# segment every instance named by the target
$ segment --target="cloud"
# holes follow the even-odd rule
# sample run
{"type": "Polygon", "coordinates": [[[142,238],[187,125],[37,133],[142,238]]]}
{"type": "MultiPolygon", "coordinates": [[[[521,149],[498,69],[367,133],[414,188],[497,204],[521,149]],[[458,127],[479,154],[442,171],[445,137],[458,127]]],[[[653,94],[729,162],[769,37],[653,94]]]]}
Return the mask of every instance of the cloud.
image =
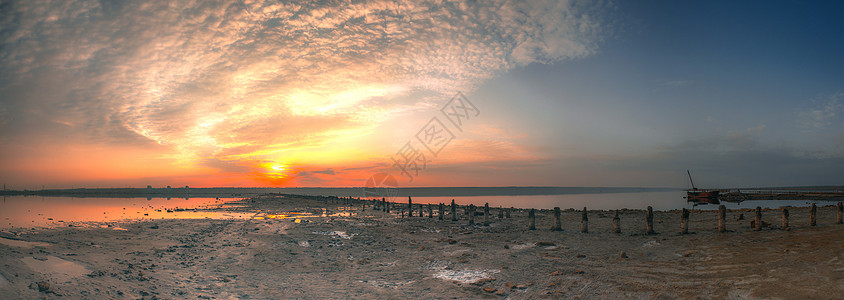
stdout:
{"type": "Polygon", "coordinates": [[[67,139],[106,144],[158,144],[171,150],[165,155],[183,164],[265,158],[268,149],[282,150],[306,143],[323,143],[340,130],[354,134],[367,134],[377,122],[428,106],[426,97],[472,91],[484,81],[510,69],[533,63],[551,63],[593,54],[603,33],[598,3],[573,1],[494,1],[462,2],[368,1],[354,4],[258,1],[140,2],[65,1],[50,3],[24,1],[7,3],[0,25],[0,90],[4,96],[0,114],[18,116],[0,125],[3,136],[52,135],[52,128],[65,128],[67,139]]]}
{"type": "Polygon", "coordinates": [[[813,101],[814,107],[797,112],[797,126],[802,129],[815,130],[826,128],[831,125],[844,108],[844,93],[838,93],[819,100],[813,101]]]}

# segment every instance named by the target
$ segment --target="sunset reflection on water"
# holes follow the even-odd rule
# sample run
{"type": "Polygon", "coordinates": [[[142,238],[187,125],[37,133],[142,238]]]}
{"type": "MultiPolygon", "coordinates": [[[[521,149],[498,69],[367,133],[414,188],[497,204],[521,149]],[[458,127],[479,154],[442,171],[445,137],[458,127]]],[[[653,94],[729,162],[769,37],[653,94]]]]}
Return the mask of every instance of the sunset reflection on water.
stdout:
{"type": "Polygon", "coordinates": [[[38,196],[5,196],[0,204],[0,229],[19,227],[54,227],[77,226],[84,222],[103,222],[136,221],[159,219],[235,219],[250,218],[254,213],[239,213],[233,212],[192,210],[196,209],[224,207],[228,202],[239,200],[240,198],[111,198],[42,197],[38,196]]]}

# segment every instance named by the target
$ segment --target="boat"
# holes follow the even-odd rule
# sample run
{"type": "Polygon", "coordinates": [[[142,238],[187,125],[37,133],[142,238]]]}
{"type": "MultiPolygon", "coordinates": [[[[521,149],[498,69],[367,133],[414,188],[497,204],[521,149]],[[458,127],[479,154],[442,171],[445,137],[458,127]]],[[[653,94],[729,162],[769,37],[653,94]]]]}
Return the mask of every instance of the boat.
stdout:
{"type": "Polygon", "coordinates": [[[688,175],[693,189],[687,190],[687,202],[693,202],[696,204],[720,204],[718,199],[720,192],[719,190],[712,190],[698,189],[694,184],[689,170],[687,170],[688,175]]]}

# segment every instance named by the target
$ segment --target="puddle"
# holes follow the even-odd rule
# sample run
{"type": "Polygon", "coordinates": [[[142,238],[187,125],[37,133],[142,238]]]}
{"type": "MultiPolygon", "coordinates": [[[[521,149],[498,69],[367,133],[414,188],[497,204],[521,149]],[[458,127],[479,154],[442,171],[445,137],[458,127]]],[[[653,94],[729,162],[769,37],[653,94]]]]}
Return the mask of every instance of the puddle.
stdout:
{"type": "Polygon", "coordinates": [[[74,262],[65,260],[54,256],[47,256],[44,260],[28,257],[23,258],[22,261],[30,268],[35,271],[48,275],[57,282],[66,282],[71,280],[72,278],[82,276],[90,272],[86,268],[79,264],[74,262]]]}
{"type": "Polygon", "coordinates": [[[47,247],[52,245],[45,242],[32,242],[20,240],[13,239],[9,239],[0,237],[0,244],[2,244],[13,247],[25,248],[42,247],[47,247]]]}
{"type": "Polygon", "coordinates": [[[498,270],[463,270],[459,271],[449,270],[443,270],[434,274],[433,277],[442,279],[447,280],[456,281],[462,283],[474,283],[479,281],[485,279],[491,278],[491,274],[495,274],[501,272],[498,270]]]}

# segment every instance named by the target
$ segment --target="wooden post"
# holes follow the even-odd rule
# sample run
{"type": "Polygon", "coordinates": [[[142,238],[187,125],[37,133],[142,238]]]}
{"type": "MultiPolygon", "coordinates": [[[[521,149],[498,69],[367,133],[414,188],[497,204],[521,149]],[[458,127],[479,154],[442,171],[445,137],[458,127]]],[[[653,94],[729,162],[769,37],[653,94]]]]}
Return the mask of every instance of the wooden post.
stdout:
{"type": "Polygon", "coordinates": [[[386,213],[390,213],[390,208],[392,204],[391,202],[386,202],[385,200],[385,209],[386,213]]]}
{"type": "Polygon", "coordinates": [[[498,214],[498,218],[501,219],[505,218],[504,217],[503,210],[501,206],[499,206],[498,214]]]}
{"type": "Polygon", "coordinates": [[[787,208],[782,208],[782,230],[788,230],[789,228],[789,212],[787,208]]]}
{"type": "Polygon", "coordinates": [[[754,223],[755,221],[755,226],[754,230],[756,231],[760,231],[762,229],[761,218],[762,218],[761,207],[757,206],[755,216],[754,223]]]}
{"type": "Polygon", "coordinates": [[[551,230],[558,231],[562,231],[561,224],[561,211],[559,207],[554,207],[554,228],[551,230]]]}
{"type": "Polygon", "coordinates": [[[588,224],[587,209],[585,206],[582,213],[581,226],[581,232],[584,233],[588,233],[588,224]]]}
{"type": "Polygon", "coordinates": [[[411,197],[409,195],[408,198],[408,216],[411,217],[413,216],[412,201],[411,197]]]}
{"type": "Polygon", "coordinates": [[[473,225],[475,224],[474,220],[475,210],[475,206],[472,204],[470,204],[469,207],[469,225],[473,225]]]}
{"type": "Polygon", "coordinates": [[[489,219],[490,216],[489,205],[488,203],[485,203],[484,210],[484,225],[487,226],[490,224],[489,219]]]}
{"type": "Polygon", "coordinates": [[[719,233],[723,233],[726,232],[726,228],[725,224],[726,220],[726,209],[724,205],[719,205],[718,214],[718,229],[719,233]]]}
{"type": "Polygon", "coordinates": [[[621,233],[620,226],[620,219],[619,214],[617,209],[613,218],[613,227],[614,233],[621,233]]]}
{"type": "Polygon", "coordinates": [[[423,204],[419,204],[419,217],[424,217],[424,208],[423,204]]]}
{"type": "Polygon", "coordinates": [[[810,226],[816,226],[816,219],[817,207],[815,203],[813,203],[811,204],[810,213],[810,226]]]}
{"type": "Polygon", "coordinates": [[[837,211],[837,224],[844,224],[844,204],[841,203],[843,202],[839,202],[837,206],[838,210],[837,211]]]}
{"type": "Polygon", "coordinates": [[[688,233],[689,211],[685,208],[682,209],[681,220],[681,234],[688,234],[688,233]]]}
{"type": "Polygon", "coordinates": [[[535,224],[535,209],[532,208],[529,212],[529,230],[534,230],[536,229],[535,224]]]}
{"type": "Polygon", "coordinates": [[[432,204],[429,203],[428,206],[428,212],[429,216],[427,217],[432,218],[433,218],[433,209],[432,204]]]}
{"type": "Polygon", "coordinates": [[[444,218],[444,216],[443,216],[445,212],[444,205],[443,203],[439,203],[439,214],[438,218],[439,220],[443,220],[444,218]]]}
{"type": "Polygon", "coordinates": [[[401,211],[401,216],[402,220],[404,218],[404,214],[405,212],[403,208],[401,211]]]}
{"type": "Polygon", "coordinates": [[[655,233],[653,227],[653,211],[651,206],[647,206],[646,226],[646,234],[653,234],[655,233]]]}
{"type": "Polygon", "coordinates": [[[451,209],[452,221],[457,221],[456,206],[454,199],[452,199],[451,204],[451,209]]]}
{"type": "MultiPolygon", "coordinates": [[[[511,219],[511,210],[515,209],[512,207],[508,209],[506,209],[505,213],[505,217],[509,219],[510,217],[511,219]]],[[[839,219],[840,221],[840,218],[839,219]]]]}

